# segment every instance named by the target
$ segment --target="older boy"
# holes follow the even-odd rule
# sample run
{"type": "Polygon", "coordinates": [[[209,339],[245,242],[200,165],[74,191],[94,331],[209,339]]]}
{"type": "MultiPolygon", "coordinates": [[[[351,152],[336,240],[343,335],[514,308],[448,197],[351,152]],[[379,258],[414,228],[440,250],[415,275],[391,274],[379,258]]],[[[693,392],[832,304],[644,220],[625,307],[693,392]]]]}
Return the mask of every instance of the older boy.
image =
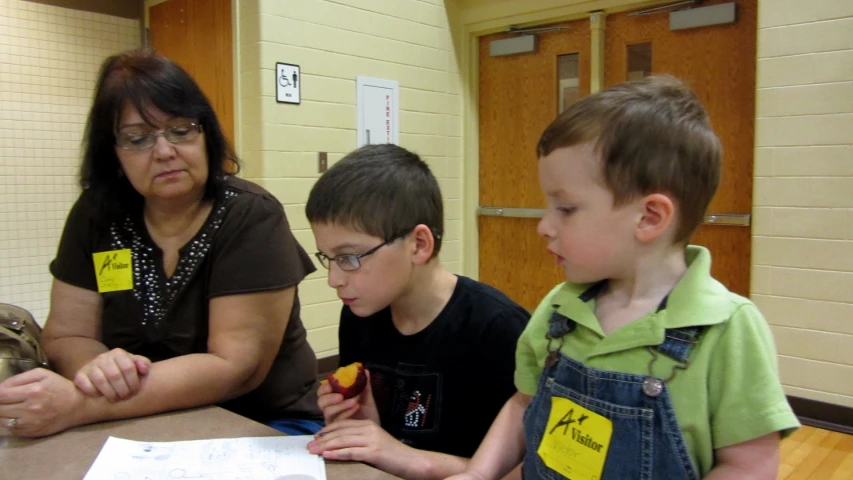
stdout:
{"type": "Polygon", "coordinates": [[[370,373],[369,386],[357,397],[345,400],[327,385],[320,387],[318,402],[328,423],[308,448],[328,459],[363,461],[406,479],[440,479],[463,470],[505,401],[513,394],[514,350],[530,314],[496,289],[443,269],[438,258],[443,232],[443,207],[438,183],[426,164],[416,155],[395,145],[368,145],[349,154],[320,178],[310,193],[306,210],[318,247],[317,259],[329,270],[328,281],[344,302],[339,329],[340,364],[362,361],[370,373]]]}

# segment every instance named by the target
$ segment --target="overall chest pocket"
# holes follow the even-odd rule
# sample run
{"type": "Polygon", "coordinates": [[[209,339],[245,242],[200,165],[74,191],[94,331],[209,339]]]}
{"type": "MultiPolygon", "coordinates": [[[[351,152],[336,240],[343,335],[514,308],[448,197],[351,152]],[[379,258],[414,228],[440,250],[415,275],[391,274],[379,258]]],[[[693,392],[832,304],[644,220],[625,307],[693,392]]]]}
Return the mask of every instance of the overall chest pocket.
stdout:
{"type": "Polygon", "coordinates": [[[552,414],[552,408],[568,408],[559,399],[566,399],[580,407],[603,417],[612,423],[612,434],[609,440],[602,478],[606,480],[651,480],[653,471],[655,414],[654,409],[625,406],[588,396],[559,384],[552,378],[546,378],[540,385],[540,389],[525,414],[525,426],[529,450],[525,459],[525,478],[538,478],[550,480],[567,478],[548,466],[537,452],[546,435],[564,435],[559,441],[582,443],[585,448],[599,448],[599,446],[570,426],[569,412],[555,411],[554,414],[568,419],[551,427],[551,432],[547,431],[552,414]]]}

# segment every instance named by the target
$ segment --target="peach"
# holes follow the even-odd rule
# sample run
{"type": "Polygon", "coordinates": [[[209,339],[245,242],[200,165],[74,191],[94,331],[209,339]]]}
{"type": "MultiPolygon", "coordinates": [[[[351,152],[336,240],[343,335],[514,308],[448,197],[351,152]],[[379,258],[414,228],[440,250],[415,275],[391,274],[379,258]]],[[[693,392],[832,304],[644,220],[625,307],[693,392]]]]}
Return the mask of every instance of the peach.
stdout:
{"type": "Polygon", "coordinates": [[[345,399],[354,397],[361,393],[366,386],[367,382],[367,375],[363,364],[359,362],[352,363],[352,364],[338,368],[335,372],[327,375],[328,382],[332,388],[333,392],[342,394],[345,399]]]}

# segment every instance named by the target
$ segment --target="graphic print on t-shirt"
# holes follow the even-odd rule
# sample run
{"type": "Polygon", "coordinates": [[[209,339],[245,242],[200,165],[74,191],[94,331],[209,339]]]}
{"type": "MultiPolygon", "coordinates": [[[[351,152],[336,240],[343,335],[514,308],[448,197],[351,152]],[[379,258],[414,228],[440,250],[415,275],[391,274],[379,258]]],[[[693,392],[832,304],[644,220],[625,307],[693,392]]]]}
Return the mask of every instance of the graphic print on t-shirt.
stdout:
{"type": "Polygon", "coordinates": [[[368,365],[371,375],[371,386],[378,410],[383,418],[383,423],[387,423],[403,430],[424,432],[435,431],[439,428],[439,418],[441,391],[441,374],[424,371],[424,367],[403,364],[399,364],[397,370],[375,365],[368,365]]]}

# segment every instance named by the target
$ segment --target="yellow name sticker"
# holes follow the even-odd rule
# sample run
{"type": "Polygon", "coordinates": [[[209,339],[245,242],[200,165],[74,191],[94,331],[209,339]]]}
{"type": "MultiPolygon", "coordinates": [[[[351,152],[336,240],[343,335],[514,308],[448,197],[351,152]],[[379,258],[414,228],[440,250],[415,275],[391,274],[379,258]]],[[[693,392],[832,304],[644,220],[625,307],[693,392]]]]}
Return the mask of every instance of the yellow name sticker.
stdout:
{"type": "Polygon", "coordinates": [[[131,249],[123,249],[104,252],[98,252],[93,254],[93,260],[99,292],[102,293],[127,290],[133,289],[133,281],[131,249]]]}
{"type": "Polygon", "coordinates": [[[552,397],[549,418],[544,435],[537,452],[546,465],[571,480],[600,480],[613,431],[612,421],[579,405],[568,399],[560,397],[552,397]]]}

